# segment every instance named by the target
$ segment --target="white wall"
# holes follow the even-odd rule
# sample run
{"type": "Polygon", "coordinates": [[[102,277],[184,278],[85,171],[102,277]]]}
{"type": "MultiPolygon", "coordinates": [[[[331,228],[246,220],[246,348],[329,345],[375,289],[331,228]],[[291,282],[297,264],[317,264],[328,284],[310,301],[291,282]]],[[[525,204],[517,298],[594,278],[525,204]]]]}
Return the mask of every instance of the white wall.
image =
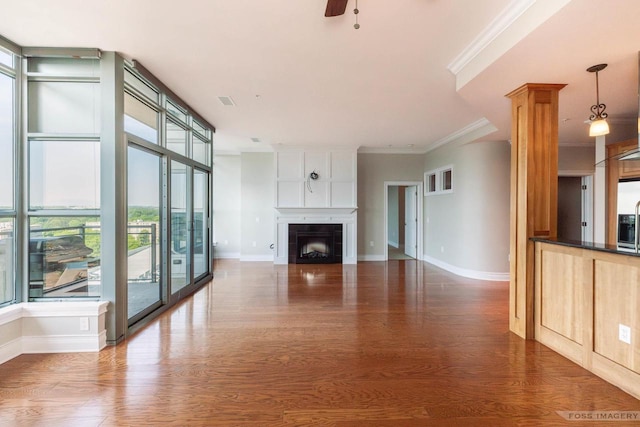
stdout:
{"type": "Polygon", "coordinates": [[[559,175],[583,176],[593,174],[595,170],[595,145],[587,145],[583,147],[568,146],[559,146],[558,153],[558,169],[559,175]]]}
{"type": "Polygon", "coordinates": [[[213,176],[213,217],[216,246],[213,253],[216,258],[240,258],[240,237],[241,233],[240,220],[241,169],[240,155],[216,155],[214,159],[213,176]]]}
{"type": "Polygon", "coordinates": [[[385,181],[422,181],[424,168],[424,154],[387,154],[359,153],[358,158],[358,195],[358,258],[363,259],[384,259],[386,237],[385,233],[386,227],[384,220],[384,211],[385,181]],[[373,241],[373,247],[369,243],[373,241]]]}
{"type": "Polygon", "coordinates": [[[275,178],[274,153],[242,153],[241,158],[240,220],[241,222],[240,259],[246,261],[273,261],[273,250],[269,247],[274,243],[275,221],[274,198],[275,191],[274,186],[275,178]]]}
{"type": "Polygon", "coordinates": [[[0,308],[0,364],[22,354],[29,353],[93,352],[97,352],[106,346],[105,314],[109,303],[105,301],[86,301],[58,302],[36,302],[12,304],[6,307],[0,308]]]}
{"type": "Polygon", "coordinates": [[[274,157],[273,153],[243,153],[239,155],[218,155],[214,157],[214,216],[213,214],[216,246],[215,258],[232,258],[247,261],[262,261],[273,260],[273,252],[270,246],[274,241],[274,157]]]}
{"type": "Polygon", "coordinates": [[[429,170],[448,165],[454,165],[453,193],[423,197],[424,205],[424,259],[462,276],[494,280],[508,280],[509,265],[508,258],[509,251],[510,191],[510,146],[505,140],[495,142],[479,142],[462,145],[449,144],[425,155],[424,169],[429,170]]]}
{"type": "Polygon", "coordinates": [[[330,151],[320,148],[304,150],[299,148],[275,152],[275,158],[276,162],[275,205],[280,208],[296,207],[317,208],[331,207],[336,208],[355,207],[357,203],[356,184],[356,159],[357,153],[353,150],[336,150],[330,151]],[[319,176],[314,180],[309,179],[309,175],[314,172],[319,176]]]}

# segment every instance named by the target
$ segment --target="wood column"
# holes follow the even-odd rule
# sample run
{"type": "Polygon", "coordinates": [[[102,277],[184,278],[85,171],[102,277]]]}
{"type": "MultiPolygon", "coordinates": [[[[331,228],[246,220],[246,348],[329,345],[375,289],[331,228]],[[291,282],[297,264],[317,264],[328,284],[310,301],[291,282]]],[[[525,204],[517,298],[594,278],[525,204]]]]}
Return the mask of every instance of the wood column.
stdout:
{"type": "Polygon", "coordinates": [[[557,237],[558,105],[559,91],[566,85],[562,84],[525,84],[507,95],[512,101],[511,180],[510,260],[510,275],[509,326],[511,331],[526,339],[534,339],[534,244],[530,241],[530,237],[557,237]]]}

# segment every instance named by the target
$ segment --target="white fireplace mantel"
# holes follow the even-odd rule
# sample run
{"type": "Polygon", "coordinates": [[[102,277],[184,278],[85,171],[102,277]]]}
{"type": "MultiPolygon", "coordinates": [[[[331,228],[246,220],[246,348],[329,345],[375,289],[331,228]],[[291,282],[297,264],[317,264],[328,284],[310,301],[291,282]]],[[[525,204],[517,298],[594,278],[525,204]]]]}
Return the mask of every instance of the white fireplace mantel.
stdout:
{"type": "Polygon", "coordinates": [[[276,208],[277,212],[276,217],[275,249],[274,260],[274,264],[288,264],[289,224],[343,224],[343,231],[342,260],[343,264],[357,264],[357,208],[276,208]]]}
{"type": "Polygon", "coordinates": [[[317,208],[309,207],[276,207],[275,209],[280,213],[286,215],[350,215],[357,211],[358,207],[321,207],[317,208]]]}

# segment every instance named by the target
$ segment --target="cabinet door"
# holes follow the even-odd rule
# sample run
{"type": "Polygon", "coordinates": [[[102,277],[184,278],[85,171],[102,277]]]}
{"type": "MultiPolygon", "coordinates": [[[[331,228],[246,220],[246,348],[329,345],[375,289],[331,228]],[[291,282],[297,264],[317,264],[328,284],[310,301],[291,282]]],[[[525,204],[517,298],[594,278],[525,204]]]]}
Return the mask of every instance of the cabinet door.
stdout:
{"type": "Polygon", "coordinates": [[[640,177],[640,160],[628,160],[626,161],[619,161],[619,174],[620,178],[635,178],[640,177]]]}

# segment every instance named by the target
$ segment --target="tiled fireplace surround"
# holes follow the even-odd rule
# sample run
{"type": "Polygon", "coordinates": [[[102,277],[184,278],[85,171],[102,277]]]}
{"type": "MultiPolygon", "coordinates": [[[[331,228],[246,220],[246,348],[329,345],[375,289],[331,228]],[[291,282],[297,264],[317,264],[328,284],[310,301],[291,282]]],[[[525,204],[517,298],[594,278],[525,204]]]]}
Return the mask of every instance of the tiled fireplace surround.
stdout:
{"type": "Polygon", "coordinates": [[[289,224],[342,224],[342,264],[357,264],[357,217],[355,208],[344,209],[328,208],[279,208],[276,217],[276,235],[274,264],[287,264],[290,262],[289,257],[289,224]]]}

